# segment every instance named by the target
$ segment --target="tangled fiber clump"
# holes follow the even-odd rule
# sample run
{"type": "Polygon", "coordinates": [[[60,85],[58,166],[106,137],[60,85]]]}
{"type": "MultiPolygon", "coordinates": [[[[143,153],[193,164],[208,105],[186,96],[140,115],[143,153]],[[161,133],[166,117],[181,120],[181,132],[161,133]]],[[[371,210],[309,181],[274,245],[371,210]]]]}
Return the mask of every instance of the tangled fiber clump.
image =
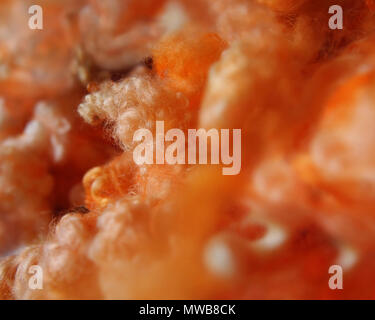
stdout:
{"type": "Polygon", "coordinates": [[[294,299],[375,298],[375,178],[373,174],[375,167],[375,2],[371,0],[175,0],[168,1],[126,0],[65,0],[43,1],[45,30],[36,32],[27,28],[27,8],[39,1],[5,0],[0,5],[0,196],[0,298],[5,299],[79,299],[200,298],[259,299],[290,298],[294,299]],[[133,133],[140,128],[155,130],[156,120],[165,121],[166,128],[242,128],[242,170],[238,176],[222,176],[219,166],[163,165],[137,165],[133,158],[133,133]],[[329,290],[327,269],[336,263],[344,269],[344,290],[329,290]],[[341,5],[344,13],[344,30],[331,30],[328,26],[330,5],[341,5]],[[43,290],[33,290],[28,287],[29,268],[38,264],[44,271],[43,290]]]}

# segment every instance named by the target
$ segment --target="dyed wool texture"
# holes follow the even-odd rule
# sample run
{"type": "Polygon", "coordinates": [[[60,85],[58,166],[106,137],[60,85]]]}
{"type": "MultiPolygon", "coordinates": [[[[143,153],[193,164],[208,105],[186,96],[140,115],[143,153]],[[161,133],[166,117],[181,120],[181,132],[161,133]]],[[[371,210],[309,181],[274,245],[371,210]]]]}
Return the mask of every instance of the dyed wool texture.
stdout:
{"type": "Polygon", "coordinates": [[[375,298],[375,113],[375,0],[105,0],[1,0],[0,8],[0,299],[355,299],[375,298]],[[242,170],[238,176],[223,176],[219,165],[135,165],[133,134],[139,128],[154,130],[156,120],[164,121],[166,128],[242,129],[242,170]],[[37,3],[43,7],[44,29],[37,32],[28,28],[28,7],[37,3]],[[331,30],[328,25],[330,5],[342,5],[344,16],[344,30],[331,30]],[[330,290],[328,268],[336,263],[343,267],[344,290],[330,290]],[[43,290],[30,290],[28,268],[38,264],[44,272],[43,290]]]}

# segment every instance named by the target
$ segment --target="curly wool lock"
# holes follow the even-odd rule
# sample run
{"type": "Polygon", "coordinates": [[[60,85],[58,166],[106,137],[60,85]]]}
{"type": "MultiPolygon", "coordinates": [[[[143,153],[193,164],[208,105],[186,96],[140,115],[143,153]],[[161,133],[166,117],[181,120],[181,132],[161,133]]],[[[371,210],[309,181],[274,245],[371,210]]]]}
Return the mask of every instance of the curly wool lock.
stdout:
{"type": "MultiPolygon", "coordinates": [[[[15,65],[10,63],[15,56],[11,40],[1,42],[0,51],[10,72],[8,78],[0,79],[0,93],[5,103],[0,112],[14,121],[14,126],[0,125],[1,190],[0,225],[1,252],[17,251],[0,262],[0,296],[5,299],[115,299],[176,298],[181,299],[232,298],[241,299],[264,298],[273,299],[374,298],[374,234],[372,172],[374,164],[372,143],[374,52],[373,48],[374,8],[372,0],[214,0],[195,0],[153,1],[152,7],[144,6],[147,1],[113,0],[106,2],[81,0],[73,8],[70,24],[53,23],[54,28],[65,35],[58,47],[49,37],[40,39],[45,47],[59,53],[46,59],[46,51],[22,51],[25,64],[15,65]],[[242,170],[238,177],[223,177],[217,168],[206,166],[137,166],[131,159],[133,133],[140,127],[152,130],[156,120],[164,120],[167,128],[240,128],[244,131],[242,170]],[[331,264],[342,264],[345,274],[345,288],[342,292],[329,290],[327,270],[331,264]],[[44,270],[44,290],[31,290],[25,283],[25,270],[36,263],[44,270]],[[339,32],[328,29],[328,7],[331,2],[343,6],[345,29],[339,32]],[[42,214],[47,211],[51,216],[55,210],[63,217],[55,217],[47,234],[39,229],[52,219],[42,214]],[[85,204],[89,213],[61,210],[85,204]],[[140,66],[146,57],[153,58],[153,68],[140,66]],[[122,73],[120,80],[108,77],[113,70],[122,73]],[[19,102],[19,114],[8,111],[15,102],[19,102]],[[86,93],[80,85],[88,81],[90,92],[86,93]],[[181,20],[177,22],[173,18],[177,12],[181,20]],[[114,140],[120,148],[112,146],[114,140]]],[[[20,12],[20,1],[5,1],[0,7],[20,12]]],[[[46,1],[45,11],[65,8],[62,1],[46,1]]],[[[23,34],[14,25],[15,43],[19,45],[23,34]]],[[[11,26],[1,25],[1,31],[11,26]]]]}

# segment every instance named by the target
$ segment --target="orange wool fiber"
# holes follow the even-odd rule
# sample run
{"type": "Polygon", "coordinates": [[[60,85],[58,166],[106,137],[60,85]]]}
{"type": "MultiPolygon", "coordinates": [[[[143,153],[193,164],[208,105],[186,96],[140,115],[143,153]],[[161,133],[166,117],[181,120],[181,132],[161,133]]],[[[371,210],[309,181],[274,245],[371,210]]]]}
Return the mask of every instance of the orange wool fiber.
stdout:
{"type": "Polygon", "coordinates": [[[190,106],[196,106],[199,102],[199,98],[204,87],[209,67],[218,60],[222,52],[226,46],[225,42],[216,34],[212,33],[203,33],[188,29],[183,32],[171,35],[162,40],[153,51],[154,62],[156,72],[162,79],[166,79],[168,85],[175,89],[176,91],[181,92],[190,98],[190,106]]]}
{"type": "Polygon", "coordinates": [[[167,87],[146,70],[142,69],[124,79],[115,83],[108,81],[103,82],[97,91],[86,96],[83,102],[78,106],[78,111],[85,121],[92,124],[105,123],[107,127],[111,129],[114,137],[122,148],[127,151],[133,150],[134,144],[133,139],[133,135],[136,130],[142,128],[153,130],[156,120],[160,120],[165,121],[166,131],[168,128],[186,128],[188,123],[192,121],[191,116],[186,112],[189,101],[186,96],[167,87]]]}
{"type": "Polygon", "coordinates": [[[84,132],[78,128],[77,119],[70,109],[68,104],[75,98],[72,94],[68,103],[63,98],[58,101],[41,102],[35,106],[33,118],[28,122],[22,134],[8,137],[0,143],[0,164],[2,176],[0,198],[4,200],[1,205],[2,215],[0,220],[2,227],[2,238],[0,252],[8,251],[23,243],[27,243],[42,231],[46,232],[51,214],[54,210],[71,206],[68,191],[81,181],[77,177],[95,164],[102,162],[113,152],[96,139],[95,146],[89,144],[94,135],[90,138],[89,128],[84,132]],[[17,228],[21,232],[7,232],[7,228],[17,228]],[[74,146],[79,147],[80,152],[75,151],[74,146]],[[83,153],[88,158],[83,158],[83,153]],[[69,173],[64,172],[69,168],[69,173]]]}
{"type": "Polygon", "coordinates": [[[167,27],[159,16],[166,1],[164,0],[110,0],[106,1],[96,0],[90,0],[85,8],[79,12],[79,26],[81,35],[82,45],[86,53],[98,67],[112,70],[121,69],[129,69],[151,51],[152,44],[156,42],[158,38],[166,32],[167,27]]]}
{"type": "Polygon", "coordinates": [[[20,27],[27,17],[23,15],[28,1],[13,0],[0,3],[0,94],[0,299],[375,299],[375,273],[375,181],[374,124],[375,116],[375,32],[373,0],[174,0],[170,1],[118,0],[43,1],[46,29],[35,33],[20,27]],[[156,121],[164,121],[165,129],[238,129],[242,130],[241,173],[235,176],[223,176],[220,165],[186,165],[136,164],[132,154],[137,145],[132,139],[137,129],[148,129],[155,135],[156,121]],[[329,5],[343,6],[344,30],[331,30],[328,25],[329,5]],[[328,285],[330,266],[339,264],[344,270],[344,290],[331,290],[328,285]],[[28,287],[29,269],[34,264],[43,269],[43,290],[33,290],[28,287]]]}
{"type": "Polygon", "coordinates": [[[271,8],[271,9],[283,12],[289,12],[298,9],[303,3],[308,2],[305,0],[257,0],[259,4],[263,4],[271,8]]]}
{"type": "Polygon", "coordinates": [[[367,6],[368,6],[370,10],[374,11],[375,9],[375,2],[372,0],[366,0],[367,6]]]}
{"type": "Polygon", "coordinates": [[[47,1],[48,5],[44,9],[44,24],[47,28],[36,33],[28,27],[29,15],[22,13],[27,12],[30,6],[38,4],[30,0],[15,0],[0,4],[0,14],[2,23],[0,27],[0,64],[2,68],[0,79],[0,93],[18,99],[24,98],[28,99],[35,98],[40,99],[47,96],[52,97],[67,91],[74,85],[73,69],[74,51],[73,47],[77,44],[77,24],[73,16],[69,16],[69,12],[80,9],[85,1],[78,0],[59,1],[47,1]],[[12,37],[7,36],[11,33],[12,37]]]}

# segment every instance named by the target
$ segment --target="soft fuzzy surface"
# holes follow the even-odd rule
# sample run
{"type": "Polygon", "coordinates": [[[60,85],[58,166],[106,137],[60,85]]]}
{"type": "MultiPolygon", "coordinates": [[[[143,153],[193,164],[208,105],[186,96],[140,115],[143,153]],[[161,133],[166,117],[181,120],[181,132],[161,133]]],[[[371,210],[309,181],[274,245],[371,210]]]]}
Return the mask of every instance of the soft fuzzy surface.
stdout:
{"type": "Polygon", "coordinates": [[[146,0],[46,0],[42,1],[2,0],[0,6],[0,255],[0,297],[4,299],[165,299],[169,298],[196,299],[288,299],[375,298],[375,103],[375,2],[371,0],[146,0]],[[140,128],[154,129],[156,119],[165,121],[166,128],[238,128],[242,129],[242,170],[238,176],[222,176],[219,166],[163,165],[136,165],[132,157],[134,132],[140,128]],[[29,31],[27,9],[32,4],[40,4],[44,10],[44,31],[29,31]],[[329,266],[340,264],[344,271],[344,289],[332,291],[328,286],[329,266]],[[344,30],[329,30],[329,6],[341,5],[344,11],[344,30]],[[30,265],[40,265],[44,272],[43,290],[31,290],[28,286],[30,265]]]}

